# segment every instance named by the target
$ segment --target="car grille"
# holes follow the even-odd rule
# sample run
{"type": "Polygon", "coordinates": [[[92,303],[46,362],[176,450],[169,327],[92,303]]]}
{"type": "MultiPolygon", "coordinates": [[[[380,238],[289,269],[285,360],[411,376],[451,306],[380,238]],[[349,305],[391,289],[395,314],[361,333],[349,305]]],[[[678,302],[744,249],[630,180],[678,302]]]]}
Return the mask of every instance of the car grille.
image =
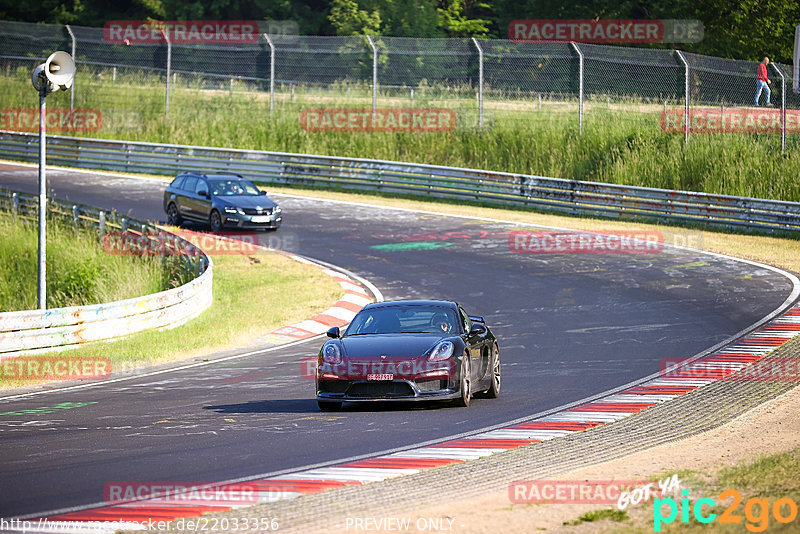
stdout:
{"type": "Polygon", "coordinates": [[[371,381],[369,382],[356,382],[347,390],[347,395],[351,397],[397,397],[414,396],[414,392],[409,384],[405,382],[383,381],[371,381]]]}
{"type": "Polygon", "coordinates": [[[319,380],[318,383],[319,393],[344,393],[347,389],[350,386],[351,382],[346,380],[319,380]]]}
{"type": "Polygon", "coordinates": [[[270,215],[272,212],[272,208],[259,209],[251,208],[242,208],[245,214],[248,215],[270,215]]]}
{"type": "Polygon", "coordinates": [[[417,380],[416,383],[420,391],[432,391],[439,390],[447,388],[447,380],[440,380],[417,380]]]}

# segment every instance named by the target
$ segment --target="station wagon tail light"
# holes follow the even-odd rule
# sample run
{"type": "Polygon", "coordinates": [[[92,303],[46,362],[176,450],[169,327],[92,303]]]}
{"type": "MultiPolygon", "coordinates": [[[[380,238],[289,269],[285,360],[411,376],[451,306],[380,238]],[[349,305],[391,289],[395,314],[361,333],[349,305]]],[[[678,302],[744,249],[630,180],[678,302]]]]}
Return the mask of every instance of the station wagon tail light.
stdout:
{"type": "Polygon", "coordinates": [[[433,349],[428,357],[428,361],[442,361],[448,359],[453,355],[454,347],[453,343],[449,341],[440,341],[433,349]]]}
{"type": "Polygon", "coordinates": [[[334,343],[328,343],[323,348],[323,353],[322,358],[325,363],[336,364],[340,364],[342,360],[341,352],[338,346],[334,343]]]}

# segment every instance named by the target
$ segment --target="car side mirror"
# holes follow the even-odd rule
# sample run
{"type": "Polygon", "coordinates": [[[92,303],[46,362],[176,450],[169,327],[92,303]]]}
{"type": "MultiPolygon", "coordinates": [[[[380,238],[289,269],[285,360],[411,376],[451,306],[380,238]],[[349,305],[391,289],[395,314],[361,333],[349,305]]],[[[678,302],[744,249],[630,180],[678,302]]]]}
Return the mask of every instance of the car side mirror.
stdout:
{"type": "Polygon", "coordinates": [[[470,335],[477,335],[484,334],[487,330],[485,326],[481,324],[477,323],[473,323],[470,330],[470,335]]]}
{"type": "Polygon", "coordinates": [[[336,339],[340,337],[340,331],[339,327],[332,327],[327,331],[327,335],[328,337],[336,339]]]}
{"type": "Polygon", "coordinates": [[[210,198],[210,195],[208,191],[204,190],[201,190],[197,193],[201,196],[206,198],[210,198]]]}
{"type": "Polygon", "coordinates": [[[267,195],[267,191],[263,190],[260,190],[259,194],[263,196],[266,196],[267,195]]]}

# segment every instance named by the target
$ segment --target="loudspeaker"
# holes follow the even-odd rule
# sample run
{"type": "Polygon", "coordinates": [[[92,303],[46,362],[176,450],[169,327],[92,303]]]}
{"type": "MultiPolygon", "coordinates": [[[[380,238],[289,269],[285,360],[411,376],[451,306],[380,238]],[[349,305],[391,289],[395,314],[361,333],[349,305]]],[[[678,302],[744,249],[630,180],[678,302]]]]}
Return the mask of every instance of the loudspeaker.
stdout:
{"type": "Polygon", "coordinates": [[[68,53],[61,51],[57,51],[49,56],[45,63],[38,65],[34,70],[32,74],[32,82],[34,87],[38,92],[47,83],[47,92],[49,93],[61,90],[65,90],[71,87],[74,79],[75,67],[75,63],[72,57],[68,53]]]}

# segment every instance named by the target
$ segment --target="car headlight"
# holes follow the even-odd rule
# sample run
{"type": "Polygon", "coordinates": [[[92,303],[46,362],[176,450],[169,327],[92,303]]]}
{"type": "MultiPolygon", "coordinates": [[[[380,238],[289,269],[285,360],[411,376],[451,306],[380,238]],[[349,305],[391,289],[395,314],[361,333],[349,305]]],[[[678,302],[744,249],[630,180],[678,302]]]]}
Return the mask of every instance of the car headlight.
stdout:
{"type": "Polygon", "coordinates": [[[428,361],[442,361],[450,358],[453,354],[454,348],[454,344],[449,341],[440,341],[433,349],[428,357],[428,361]]]}
{"type": "Polygon", "coordinates": [[[225,212],[231,214],[240,214],[240,215],[244,214],[244,213],[243,209],[238,207],[227,206],[223,208],[225,212]]]}
{"type": "Polygon", "coordinates": [[[340,364],[342,360],[341,352],[337,344],[333,343],[329,343],[324,346],[322,353],[322,358],[325,363],[336,364],[340,364]]]}

